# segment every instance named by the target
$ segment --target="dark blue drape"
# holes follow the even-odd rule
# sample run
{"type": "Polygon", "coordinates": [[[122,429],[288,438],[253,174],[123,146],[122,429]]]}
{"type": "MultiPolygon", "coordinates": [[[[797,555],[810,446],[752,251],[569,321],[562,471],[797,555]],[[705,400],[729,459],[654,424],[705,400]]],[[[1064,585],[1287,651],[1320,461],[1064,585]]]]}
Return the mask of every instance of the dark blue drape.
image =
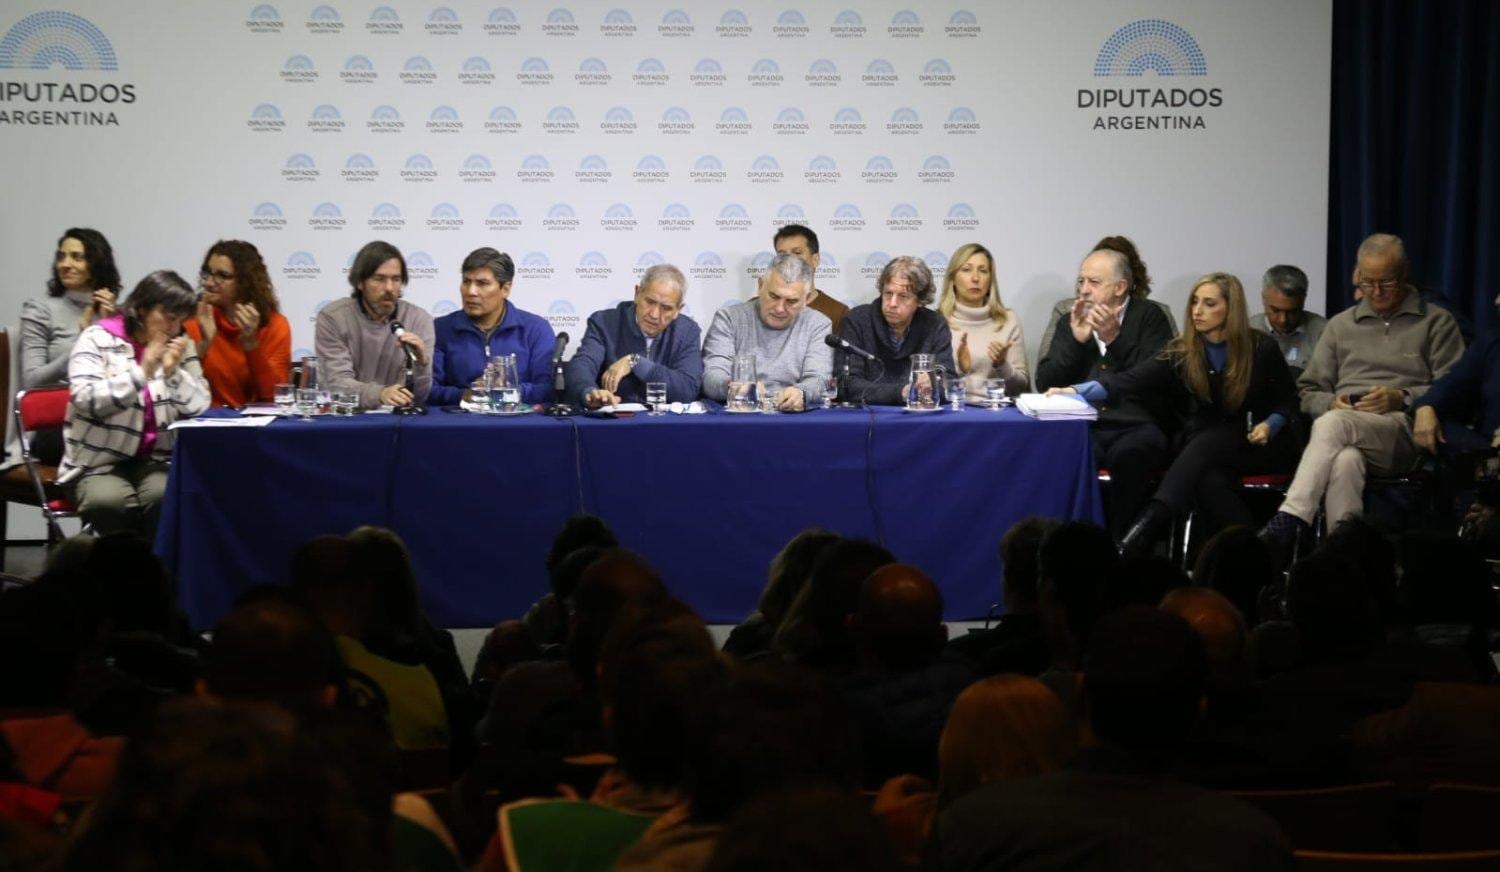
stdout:
{"type": "Polygon", "coordinates": [[[1484,337],[1497,326],[1491,304],[1500,288],[1500,67],[1500,3],[1485,0],[1334,0],[1327,312],[1337,312],[1351,303],[1350,277],[1359,241],[1372,232],[1392,232],[1404,238],[1416,285],[1440,295],[1484,337]]]}

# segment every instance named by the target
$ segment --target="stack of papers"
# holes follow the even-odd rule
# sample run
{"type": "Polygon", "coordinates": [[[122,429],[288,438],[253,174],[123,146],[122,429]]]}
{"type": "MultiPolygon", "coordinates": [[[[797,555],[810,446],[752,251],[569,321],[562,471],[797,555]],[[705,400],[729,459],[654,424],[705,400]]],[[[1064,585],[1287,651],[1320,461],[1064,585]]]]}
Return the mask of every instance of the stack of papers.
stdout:
{"type": "Polygon", "coordinates": [[[1016,402],[1017,408],[1028,416],[1041,420],[1080,420],[1093,421],[1097,419],[1097,410],[1080,396],[1069,394],[1056,394],[1051,396],[1037,393],[1029,393],[1020,395],[1016,402]]]}

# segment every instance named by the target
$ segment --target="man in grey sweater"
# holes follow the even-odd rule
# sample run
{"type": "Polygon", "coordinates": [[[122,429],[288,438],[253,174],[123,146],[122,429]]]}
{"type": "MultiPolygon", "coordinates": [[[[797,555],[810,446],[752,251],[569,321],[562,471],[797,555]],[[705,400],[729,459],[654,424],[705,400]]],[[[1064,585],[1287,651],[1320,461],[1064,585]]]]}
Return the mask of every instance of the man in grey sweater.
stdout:
{"type": "Polygon", "coordinates": [[[1401,239],[1388,233],[1369,236],[1359,247],[1353,281],[1363,297],[1358,304],[1330,318],[1299,384],[1303,413],[1316,417],[1308,444],[1282,506],[1261,535],[1283,549],[1314,521],[1320,501],[1325,505],[1328,527],[1361,512],[1367,469],[1383,475],[1401,475],[1411,470],[1418,460],[1410,414],[1414,402],[1462,357],[1464,345],[1456,320],[1444,309],[1426,304],[1407,282],[1408,263],[1401,239]]]}
{"type": "Polygon", "coordinates": [[[729,390],[734,357],[748,355],[755,357],[757,378],[768,390],[775,389],[774,403],[781,411],[800,411],[820,401],[832,370],[832,350],[824,343],[831,330],[830,318],[804,305],[813,283],[812,268],[794,254],[777,254],[761,277],[756,299],[723,307],[715,315],[703,344],[703,393],[707,397],[724,403],[729,390]]]}
{"type": "Polygon", "coordinates": [[[424,310],[400,298],[408,279],[406,264],[398,248],[381,240],[366,244],[356,256],[347,276],[353,289],[350,297],[325,306],[316,317],[315,346],[320,368],[319,377],[330,390],[357,392],[361,410],[420,404],[426,399],[432,384],[431,348],[435,345],[433,317],[424,310]],[[407,386],[405,374],[407,359],[404,348],[411,348],[415,362],[413,383],[407,386]],[[391,323],[400,322],[406,330],[400,337],[392,337],[391,323]]]}

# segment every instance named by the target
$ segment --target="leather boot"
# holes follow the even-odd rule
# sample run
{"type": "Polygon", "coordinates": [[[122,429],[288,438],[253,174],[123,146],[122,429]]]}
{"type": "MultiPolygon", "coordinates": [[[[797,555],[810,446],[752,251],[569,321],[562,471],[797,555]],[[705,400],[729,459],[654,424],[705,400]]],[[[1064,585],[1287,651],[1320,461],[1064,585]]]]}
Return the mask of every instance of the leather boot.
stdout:
{"type": "Polygon", "coordinates": [[[1150,554],[1151,550],[1163,531],[1167,529],[1171,523],[1174,513],[1167,505],[1157,500],[1152,500],[1120,541],[1118,548],[1120,556],[1124,558],[1142,557],[1150,554]]]}

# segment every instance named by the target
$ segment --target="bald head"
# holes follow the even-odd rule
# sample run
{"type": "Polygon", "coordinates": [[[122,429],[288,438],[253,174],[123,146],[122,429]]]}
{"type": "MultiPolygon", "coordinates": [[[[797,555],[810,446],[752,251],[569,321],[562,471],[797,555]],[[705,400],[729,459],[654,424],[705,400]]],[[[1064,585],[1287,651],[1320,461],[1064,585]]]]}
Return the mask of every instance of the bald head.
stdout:
{"type": "Polygon", "coordinates": [[[943,599],[933,580],[916,567],[903,564],[890,564],[875,571],[861,584],[856,611],[851,621],[860,655],[866,666],[895,670],[915,668],[929,662],[940,650],[946,639],[946,629],[942,622],[943,599]]]}
{"type": "Polygon", "coordinates": [[[1216,669],[1239,662],[1243,656],[1246,634],[1244,619],[1239,610],[1223,595],[1207,587],[1183,587],[1169,592],[1160,603],[1160,610],[1182,617],[1203,641],[1209,664],[1216,669]]]}

